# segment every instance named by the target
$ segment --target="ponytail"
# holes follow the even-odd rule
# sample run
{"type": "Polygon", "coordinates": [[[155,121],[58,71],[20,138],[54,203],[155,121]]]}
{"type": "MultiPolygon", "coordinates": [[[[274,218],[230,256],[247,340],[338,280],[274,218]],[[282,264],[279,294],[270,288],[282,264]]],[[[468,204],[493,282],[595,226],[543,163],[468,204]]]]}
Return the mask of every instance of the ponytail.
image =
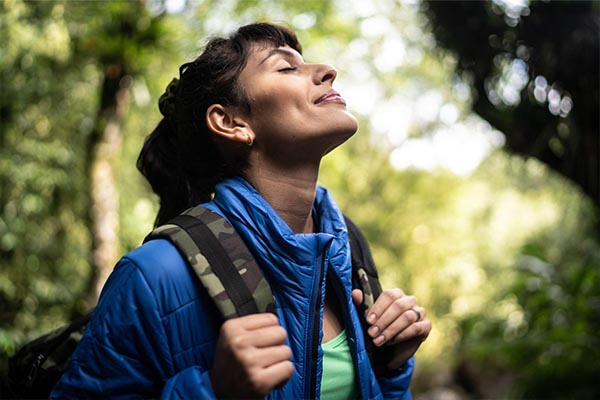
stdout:
{"type": "Polygon", "coordinates": [[[155,222],[155,226],[161,225],[188,207],[190,194],[188,186],[183,176],[176,149],[174,127],[168,119],[163,118],[151,134],[147,137],[137,160],[137,168],[148,181],[155,193],[160,197],[160,207],[155,222]]]}

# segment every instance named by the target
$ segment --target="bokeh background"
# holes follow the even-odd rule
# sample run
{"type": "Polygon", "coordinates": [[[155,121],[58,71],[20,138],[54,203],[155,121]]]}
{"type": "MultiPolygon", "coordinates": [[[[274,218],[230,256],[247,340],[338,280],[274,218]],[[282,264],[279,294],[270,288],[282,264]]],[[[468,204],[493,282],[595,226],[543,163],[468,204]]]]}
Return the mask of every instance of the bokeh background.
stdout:
{"type": "Polygon", "coordinates": [[[360,133],[324,160],[320,181],[332,190],[342,209],[360,225],[370,240],[385,286],[401,286],[426,306],[435,329],[418,354],[413,389],[416,399],[518,398],[596,399],[600,396],[600,337],[599,106],[599,2],[510,0],[446,2],[375,0],[232,0],[40,1],[2,0],[0,10],[0,377],[6,373],[6,361],[22,344],[87,311],[95,302],[101,286],[120,255],[138,246],[153,224],[158,202],[134,166],[144,138],[160,120],[156,101],[181,64],[198,55],[209,36],[226,34],[242,24],[260,20],[283,23],[297,31],[309,62],[328,62],[338,69],[337,87],[361,122],[360,133]]]}

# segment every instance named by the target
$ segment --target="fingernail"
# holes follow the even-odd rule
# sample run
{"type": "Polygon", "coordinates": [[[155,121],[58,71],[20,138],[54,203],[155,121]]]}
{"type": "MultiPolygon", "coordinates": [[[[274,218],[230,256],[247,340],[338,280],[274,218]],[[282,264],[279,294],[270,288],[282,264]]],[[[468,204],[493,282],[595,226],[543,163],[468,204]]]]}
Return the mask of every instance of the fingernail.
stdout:
{"type": "Polygon", "coordinates": [[[376,314],[374,313],[370,313],[367,318],[367,322],[372,323],[374,323],[376,319],[376,314]]]}
{"type": "Polygon", "coordinates": [[[373,343],[377,346],[381,346],[385,341],[385,336],[383,335],[381,335],[379,336],[373,340],[373,343]]]}
{"type": "Polygon", "coordinates": [[[369,328],[368,332],[371,337],[375,337],[379,331],[380,330],[378,326],[373,326],[369,328]]]}

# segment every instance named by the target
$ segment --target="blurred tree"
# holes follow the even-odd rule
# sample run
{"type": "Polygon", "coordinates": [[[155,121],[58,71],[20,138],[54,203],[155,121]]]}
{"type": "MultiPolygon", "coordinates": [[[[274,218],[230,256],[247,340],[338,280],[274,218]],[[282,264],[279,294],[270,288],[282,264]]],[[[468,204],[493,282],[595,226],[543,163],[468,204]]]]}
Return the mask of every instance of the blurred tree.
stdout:
{"type": "Polygon", "coordinates": [[[100,99],[92,130],[85,149],[89,182],[89,196],[90,226],[92,234],[92,276],[90,280],[87,299],[89,307],[95,305],[102,287],[120,255],[119,236],[119,196],[114,169],[116,159],[120,153],[122,144],[121,126],[128,107],[132,82],[148,62],[151,51],[156,49],[161,32],[161,14],[151,15],[144,0],[138,0],[129,2],[116,2],[88,4],[77,2],[67,3],[67,13],[80,25],[80,29],[71,36],[75,48],[74,57],[94,60],[102,74],[99,95],[100,99]],[[82,16],[91,14],[96,16],[88,21],[82,16]]]}
{"type": "Polygon", "coordinates": [[[507,150],[523,155],[535,157],[574,182],[600,207],[600,130],[598,114],[600,97],[599,65],[600,55],[599,35],[600,23],[600,3],[591,1],[532,1],[530,5],[500,0],[491,2],[463,1],[444,2],[424,1],[421,8],[430,22],[430,27],[439,45],[453,52],[457,59],[456,70],[474,91],[472,109],[505,134],[507,150]]]}
{"type": "MultiPolygon", "coordinates": [[[[581,201],[565,181],[555,182],[541,165],[496,152],[474,176],[458,176],[442,169],[428,171],[396,170],[389,164],[390,146],[399,146],[404,138],[450,128],[451,122],[440,120],[437,106],[424,102],[429,111],[427,119],[409,111],[421,97],[434,93],[440,103],[456,105],[456,120],[466,117],[465,97],[456,96],[449,57],[440,57],[416,13],[416,6],[396,1],[353,1],[205,0],[200,2],[151,0],[144,2],[29,2],[6,0],[0,3],[0,24],[6,39],[0,43],[0,292],[0,359],[7,357],[20,343],[65,321],[72,310],[85,311],[81,297],[87,295],[91,272],[93,235],[91,230],[92,170],[102,170],[117,183],[99,216],[119,212],[118,244],[126,251],[138,245],[152,224],[157,202],[134,167],[143,137],[152,130],[160,118],[155,102],[182,62],[197,56],[208,34],[225,34],[237,26],[255,20],[284,21],[299,33],[307,62],[332,62],[340,71],[336,84],[345,95],[356,85],[362,88],[350,103],[361,120],[360,134],[324,160],[321,179],[345,211],[363,228],[371,243],[386,287],[400,286],[420,297],[436,327],[419,353],[415,389],[449,383],[456,362],[465,354],[488,354],[481,370],[491,370],[497,361],[494,351],[504,341],[505,330],[514,335],[515,311],[531,322],[548,311],[529,301],[526,293],[513,294],[530,276],[514,276],[515,257],[536,245],[535,256],[547,263],[561,261],[569,243],[590,243],[581,252],[594,246],[580,222],[595,220],[591,214],[571,214],[567,224],[560,217],[564,203],[576,211],[581,201]],[[483,335],[480,323],[471,331],[468,322],[481,320],[491,311],[495,335],[483,335]],[[546,247],[543,232],[552,232],[552,227],[561,234],[546,247]],[[378,118],[383,109],[393,112],[394,119],[378,118]]],[[[596,275],[584,275],[582,286],[598,287],[596,275]]],[[[577,340],[592,336],[590,321],[584,323],[577,340]]],[[[591,291],[581,291],[575,302],[564,301],[567,307],[581,301],[591,291]]],[[[534,332],[541,337],[548,326],[540,323],[534,332]]],[[[547,77],[546,99],[556,98],[550,95],[551,77],[547,77]]],[[[569,280],[557,277],[556,286],[570,285],[569,280]]],[[[109,215],[109,229],[116,233],[114,217],[109,215]]],[[[515,363],[506,365],[519,373],[523,368],[515,363]]],[[[568,124],[578,103],[562,121],[568,124]]],[[[484,123],[467,125],[485,132],[484,123]]],[[[590,311],[587,304],[575,309],[590,311]]],[[[572,345],[565,336],[564,347],[572,345]]]]}
{"type": "MultiPolygon", "coordinates": [[[[0,60],[0,251],[0,357],[13,352],[15,344],[23,341],[31,330],[47,330],[73,310],[62,307],[65,303],[74,305],[89,276],[89,234],[82,217],[87,214],[87,202],[81,202],[81,194],[87,191],[83,152],[85,138],[91,126],[90,110],[95,109],[97,98],[88,95],[95,92],[98,74],[94,65],[73,60],[73,49],[62,3],[5,1],[0,3],[2,31],[2,56],[0,60]]],[[[7,366],[1,363],[0,371],[7,366]]]]}
{"type": "Polygon", "coordinates": [[[594,234],[595,212],[589,201],[567,181],[533,159],[528,161],[499,151],[491,155],[471,177],[461,177],[442,170],[427,172],[394,170],[386,159],[386,154],[372,145],[368,136],[360,134],[324,160],[320,179],[333,193],[341,208],[360,225],[370,242],[385,287],[399,286],[418,297],[420,304],[426,304],[435,328],[417,355],[419,369],[412,388],[420,392],[441,384],[447,387],[458,385],[472,398],[564,398],[573,393],[592,399],[598,392],[597,380],[592,378],[600,372],[600,343],[597,333],[600,328],[600,248],[594,234]]]}
{"type": "MultiPolygon", "coordinates": [[[[579,186],[591,201],[592,207],[571,195],[565,185],[546,174],[530,174],[525,167],[505,175],[505,187],[513,187],[525,201],[542,188],[552,194],[559,207],[558,214],[549,207],[545,214],[557,222],[520,238],[518,248],[504,252],[505,262],[480,257],[480,262],[487,263],[488,275],[494,286],[480,306],[459,318],[460,335],[456,376],[461,385],[475,397],[597,398],[600,390],[596,377],[600,372],[598,347],[600,267],[598,209],[600,205],[599,122],[600,3],[551,1],[514,2],[495,0],[491,2],[446,2],[424,1],[421,8],[439,45],[456,55],[456,73],[472,88],[472,109],[505,134],[507,151],[528,157],[534,157],[579,186]]],[[[514,209],[503,197],[500,185],[492,213],[505,207],[514,209]]],[[[485,236],[485,213],[475,229],[485,236]]],[[[533,213],[529,211],[515,214],[528,219],[533,213]]],[[[520,231],[513,222],[510,229],[512,236],[520,231]]],[[[543,196],[537,200],[538,207],[545,208],[543,196]]],[[[488,176],[493,165],[488,161],[486,168],[488,176]]],[[[497,238],[489,237],[497,246],[500,242],[497,238]]]]}
{"type": "Polygon", "coordinates": [[[571,211],[561,217],[561,230],[551,227],[531,236],[519,250],[511,276],[511,283],[489,297],[496,300],[486,312],[469,315],[460,321],[461,338],[458,347],[461,360],[455,376],[475,397],[493,398],[497,397],[563,399],[596,399],[600,393],[600,383],[597,378],[600,372],[600,251],[598,241],[593,239],[594,218],[589,218],[590,208],[571,202],[571,211]],[[506,309],[504,317],[498,310],[506,309]]]}
{"type": "Polygon", "coordinates": [[[151,14],[144,1],[103,3],[98,2],[34,1],[7,0],[1,3],[2,50],[0,60],[0,301],[0,356],[11,353],[16,343],[23,342],[28,334],[48,330],[73,312],[83,312],[96,298],[99,286],[112,267],[119,253],[119,233],[117,224],[119,197],[114,185],[114,162],[121,152],[120,127],[128,101],[128,93],[133,77],[139,74],[165,38],[160,13],[151,14]],[[91,260],[92,248],[109,257],[91,260]],[[88,304],[79,301],[82,293],[89,293],[88,304]]]}

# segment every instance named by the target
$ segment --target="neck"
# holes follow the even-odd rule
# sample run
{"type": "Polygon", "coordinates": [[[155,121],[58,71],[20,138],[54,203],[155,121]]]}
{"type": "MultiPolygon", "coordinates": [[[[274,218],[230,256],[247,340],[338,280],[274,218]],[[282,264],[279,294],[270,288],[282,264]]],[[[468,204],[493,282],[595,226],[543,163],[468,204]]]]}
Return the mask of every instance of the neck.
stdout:
{"type": "Polygon", "coordinates": [[[315,197],[319,166],[317,165],[291,168],[291,169],[272,168],[263,164],[258,168],[249,167],[244,176],[248,181],[277,212],[294,233],[313,233],[315,229],[312,214],[312,210],[315,197]]]}

